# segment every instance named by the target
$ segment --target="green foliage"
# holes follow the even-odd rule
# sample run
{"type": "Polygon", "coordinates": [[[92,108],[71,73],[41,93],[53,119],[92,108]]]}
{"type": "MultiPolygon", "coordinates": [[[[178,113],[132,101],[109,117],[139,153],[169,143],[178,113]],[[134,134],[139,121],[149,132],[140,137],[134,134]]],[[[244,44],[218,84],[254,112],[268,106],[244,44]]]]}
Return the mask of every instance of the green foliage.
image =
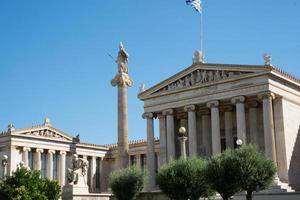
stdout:
{"type": "Polygon", "coordinates": [[[110,175],[110,186],[114,195],[115,195],[116,199],[121,200],[131,200],[135,199],[137,195],[141,192],[144,186],[145,180],[145,175],[142,171],[138,170],[135,168],[128,168],[113,172],[110,175]]]}
{"type": "Polygon", "coordinates": [[[233,195],[241,190],[239,183],[240,176],[239,169],[239,160],[236,156],[234,150],[229,149],[224,152],[211,158],[212,159],[208,162],[207,179],[208,183],[210,184],[212,189],[218,192],[222,197],[225,200],[229,199],[233,195]]]}
{"type": "Polygon", "coordinates": [[[267,189],[271,185],[277,170],[275,165],[273,161],[266,158],[262,153],[258,152],[254,146],[250,145],[245,145],[235,151],[236,156],[239,160],[239,183],[242,189],[246,191],[248,200],[252,199],[252,195],[253,191],[258,191],[267,189]]]}
{"type": "Polygon", "coordinates": [[[40,174],[37,170],[32,172],[23,167],[20,167],[11,175],[0,181],[0,199],[24,200],[58,200],[60,196],[61,189],[57,181],[51,181],[47,179],[40,178],[40,174]]]}
{"type": "Polygon", "coordinates": [[[186,159],[175,160],[161,167],[157,175],[156,180],[161,190],[165,194],[171,199],[177,200],[182,199],[188,199],[195,200],[201,197],[208,197],[214,194],[207,183],[205,174],[207,169],[207,164],[206,160],[193,158],[185,160],[186,159]]]}

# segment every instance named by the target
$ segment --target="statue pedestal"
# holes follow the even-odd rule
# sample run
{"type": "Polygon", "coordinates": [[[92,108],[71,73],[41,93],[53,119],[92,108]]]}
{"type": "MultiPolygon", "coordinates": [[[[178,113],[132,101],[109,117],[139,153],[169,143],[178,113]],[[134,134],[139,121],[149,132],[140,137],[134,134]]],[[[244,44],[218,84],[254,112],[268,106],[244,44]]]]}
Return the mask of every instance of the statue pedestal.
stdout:
{"type": "Polygon", "coordinates": [[[63,187],[62,198],[64,200],[73,200],[74,198],[74,197],[78,196],[82,196],[89,195],[89,190],[87,185],[67,185],[63,187]]]}

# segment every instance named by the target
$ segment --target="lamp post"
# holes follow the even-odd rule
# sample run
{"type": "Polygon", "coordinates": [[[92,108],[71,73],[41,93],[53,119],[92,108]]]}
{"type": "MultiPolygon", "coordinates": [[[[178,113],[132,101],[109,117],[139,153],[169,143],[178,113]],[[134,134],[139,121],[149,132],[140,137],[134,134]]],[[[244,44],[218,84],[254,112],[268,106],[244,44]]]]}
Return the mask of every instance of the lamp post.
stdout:
{"type": "Polygon", "coordinates": [[[236,144],[237,144],[237,148],[240,148],[243,143],[244,142],[240,139],[237,139],[236,144]]]}
{"type": "Polygon", "coordinates": [[[4,178],[7,174],[7,170],[8,160],[8,156],[7,155],[3,155],[3,158],[1,162],[3,169],[3,176],[4,178]]]}
{"type": "Polygon", "coordinates": [[[185,159],[186,159],[186,147],[185,143],[188,138],[186,135],[186,131],[185,127],[180,127],[179,130],[179,135],[178,140],[180,141],[181,151],[181,157],[185,159]]]}

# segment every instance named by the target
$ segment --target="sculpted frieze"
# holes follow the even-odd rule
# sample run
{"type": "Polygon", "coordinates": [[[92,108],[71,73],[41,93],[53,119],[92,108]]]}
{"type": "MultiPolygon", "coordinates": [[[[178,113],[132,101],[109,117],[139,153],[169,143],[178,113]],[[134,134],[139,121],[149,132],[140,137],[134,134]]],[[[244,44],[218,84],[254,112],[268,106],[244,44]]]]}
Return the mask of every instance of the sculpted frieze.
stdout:
{"type": "Polygon", "coordinates": [[[177,89],[186,88],[191,86],[203,84],[218,81],[234,78],[239,76],[243,74],[248,74],[249,72],[228,71],[220,70],[222,71],[216,70],[196,70],[188,75],[168,85],[162,89],[157,92],[169,91],[177,89]]]}
{"type": "Polygon", "coordinates": [[[24,133],[25,135],[38,136],[43,137],[54,138],[59,139],[66,140],[66,138],[59,134],[55,132],[48,129],[44,129],[42,130],[32,131],[24,133]]]}

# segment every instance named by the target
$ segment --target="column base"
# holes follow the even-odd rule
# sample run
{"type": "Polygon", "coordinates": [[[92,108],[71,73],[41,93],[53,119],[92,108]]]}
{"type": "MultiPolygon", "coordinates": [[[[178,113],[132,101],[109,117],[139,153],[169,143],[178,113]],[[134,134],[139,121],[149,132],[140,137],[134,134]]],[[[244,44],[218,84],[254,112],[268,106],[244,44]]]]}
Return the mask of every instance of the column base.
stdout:
{"type": "Polygon", "coordinates": [[[272,185],[268,190],[264,190],[263,192],[268,193],[281,193],[290,192],[294,192],[294,190],[290,187],[288,183],[284,183],[279,180],[278,176],[277,176],[274,181],[272,185]]]}

